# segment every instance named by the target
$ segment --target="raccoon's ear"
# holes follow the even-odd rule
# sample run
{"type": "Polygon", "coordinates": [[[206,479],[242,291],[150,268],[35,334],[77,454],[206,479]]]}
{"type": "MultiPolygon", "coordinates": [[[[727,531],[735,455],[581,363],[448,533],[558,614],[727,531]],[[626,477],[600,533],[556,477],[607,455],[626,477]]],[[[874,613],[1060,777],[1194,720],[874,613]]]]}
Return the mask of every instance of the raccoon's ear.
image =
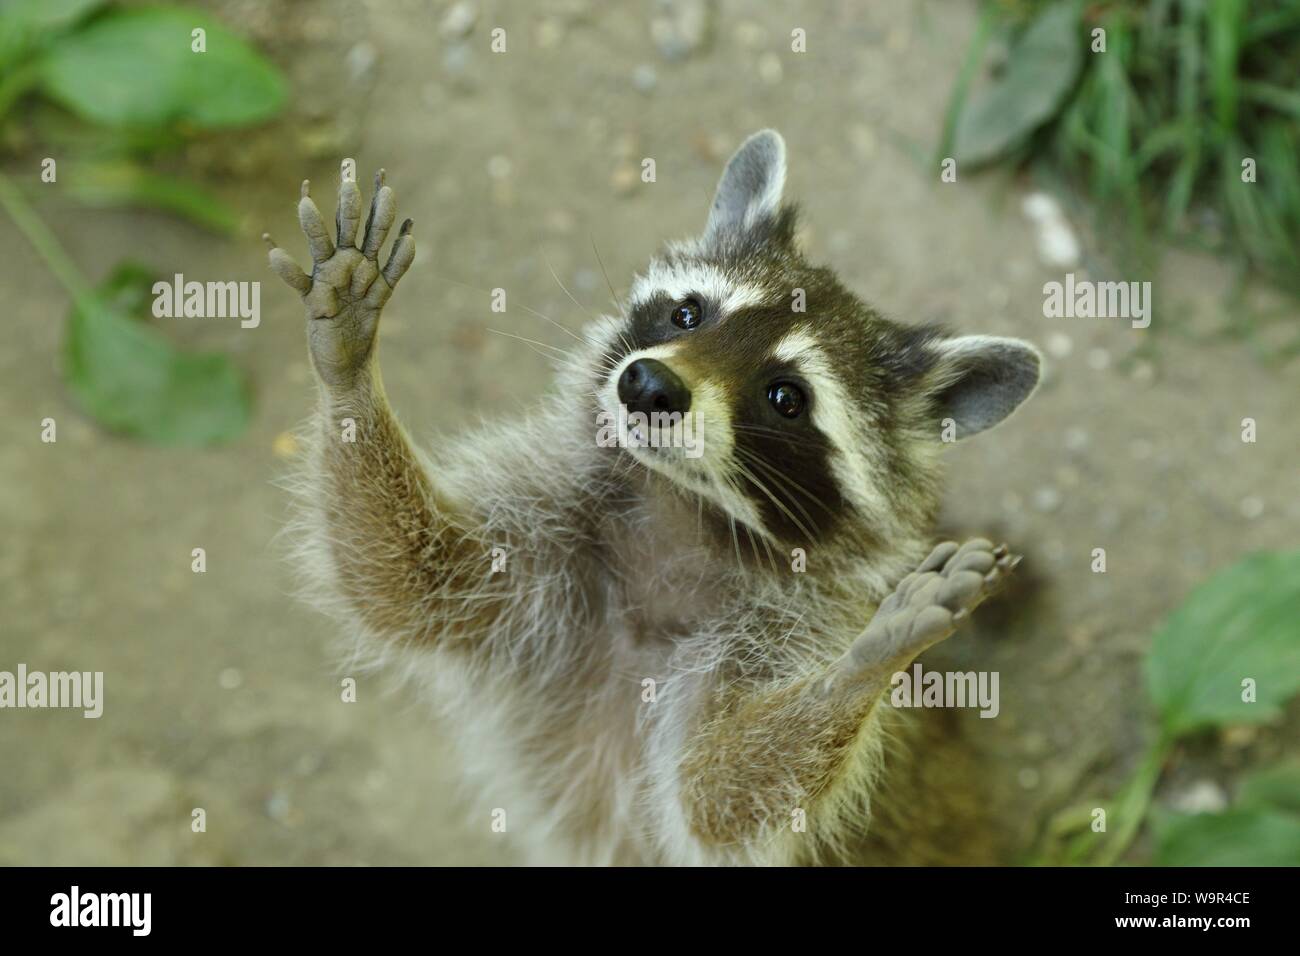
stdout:
{"type": "Polygon", "coordinates": [[[946,426],[953,427],[952,436],[961,440],[993,427],[1006,418],[1034,392],[1039,381],[1042,361],[1039,351],[1027,342],[1012,338],[975,335],[933,339],[924,346],[930,351],[933,364],[924,380],[935,410],[941,435],[946,426]]]}
{"type": "Polygon", "coordinates": [[[773,221],[779,212],[786,171],[785,145],[781,135],[774,130],[765,129],[750,136],[729,160],[717,187],[704,234],[705,241],[712,241],[729,234],[741,233],[773,221]]]}

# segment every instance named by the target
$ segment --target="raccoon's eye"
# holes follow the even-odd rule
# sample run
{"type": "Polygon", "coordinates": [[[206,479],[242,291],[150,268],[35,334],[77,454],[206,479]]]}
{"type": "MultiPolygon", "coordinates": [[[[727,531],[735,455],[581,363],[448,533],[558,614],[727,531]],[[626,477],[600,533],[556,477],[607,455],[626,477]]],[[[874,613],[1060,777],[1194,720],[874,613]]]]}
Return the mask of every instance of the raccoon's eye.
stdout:
{"type": "Polygon", "coordinates": [[[687,299],[677,305],[671,313],[671,321],[678,327],[685,330],[695,329],[703,319],[703,309],[695,299],[687,299]]]}
{"type": "Polygon", "coordinates": [[[787,382],[777,382],[768,387],[768,399],[777,412],[787,418],[796,418],[803,412],[806,402],[804,393],[798,386],[787,382]]]}

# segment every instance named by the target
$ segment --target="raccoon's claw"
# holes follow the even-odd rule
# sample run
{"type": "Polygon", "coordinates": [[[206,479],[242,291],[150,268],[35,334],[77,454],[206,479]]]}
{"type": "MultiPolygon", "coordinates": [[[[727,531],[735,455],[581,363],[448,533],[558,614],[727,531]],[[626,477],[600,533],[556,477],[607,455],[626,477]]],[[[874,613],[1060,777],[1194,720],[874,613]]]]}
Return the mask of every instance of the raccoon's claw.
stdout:
{"type": "Polygon", "coordinates": [[[951,541],[937,545],[916,571],[906,576],[881,604],[866,631],[857,639],[838,666],[838,680],[848,676],[872,683],[887,682],[893,673],[907,667],[920,652],[950,636],[972,611],[996,589],[1022,558],[1011,554],[1005,544],[995,547],[986,539],[973,539],[960,546],[951,541]]]}
{"type": "Polygon", "coordinates": [[[344,163],[340,181],[333,239],[311,195],[310,181],[302,182],[297,211],[313,262],[311,275],[306,274],[291,257],[267,236],[270,268],[303,297],[309,321],[309,343],[315,367],[327,385],[346,385],[371,356],[379,313],[414,259],[415,250],[411,219],[406,220],[393,244],[386,264],[381,269],[377,258],[397,214],[392,190],[384,183],[383,169],[376,175],[374,191],[360,246],[356,242],[361,225],[362,195],[356,183],[347,174],[351,163],[344,163]]]}

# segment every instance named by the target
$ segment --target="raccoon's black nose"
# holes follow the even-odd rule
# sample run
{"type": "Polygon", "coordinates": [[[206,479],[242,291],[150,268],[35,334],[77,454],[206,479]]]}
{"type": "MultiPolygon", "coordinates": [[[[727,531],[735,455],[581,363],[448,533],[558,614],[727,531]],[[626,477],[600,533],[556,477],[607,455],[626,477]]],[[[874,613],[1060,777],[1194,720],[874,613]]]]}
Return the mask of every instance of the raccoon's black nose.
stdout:
{"type": "Polygon", "coordinates": [[[685,413],[690,409],[691,393],[682,380],[665,364],[657,360],[648,358],[638,360],[628,365],[619,378],[617,389],[619,400],[632,412],[642,412],[648,416],[654,413],[685,413]]]}

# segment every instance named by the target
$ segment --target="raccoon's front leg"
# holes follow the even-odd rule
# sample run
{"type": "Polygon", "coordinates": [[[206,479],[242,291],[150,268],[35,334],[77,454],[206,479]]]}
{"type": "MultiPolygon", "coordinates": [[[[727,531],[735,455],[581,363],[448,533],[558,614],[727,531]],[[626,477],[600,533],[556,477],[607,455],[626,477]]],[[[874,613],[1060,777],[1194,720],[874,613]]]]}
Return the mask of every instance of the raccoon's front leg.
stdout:
{"type": "Polygon", "coordinates": [[[960,546],[951,541],[937,545],[917,570],[907,575],[880,605],[867,628],[825,678],[823,689],[827,695],[879,694],[890,683],[894,674],[906,668],[920,653],[950,636],[961,622],[999,585],[1003,576],[1015,568],[1021,557],[1010,555],[1005,544],[995,548],[985,539],[973,539],[960,546]]]}
{"type": "Polygon", "coordinates": [[[393,194],[379,171],[360,247],[355,244],[362,209],[360,190],[346,175],[346,162],[339,192],[334,243],[304,181],[297,211],[314,262],[310,277],[267,236],[271,268],[300,293],[305,304],[309,350],[321,387],[310,479],[312,533],[328,564],[325,583],[373,636],[406,642],[426,640],[452,621],[463,630],[489,613],[489,601],[469,601],[471,567],[483,567],[487,551],[475,540],[471,524],[437,491],[388,405],[380,379],[375,344],[380,312],[415,256],[410,219],[404,222],[382,270],[377,257],[396,216],[393,194]]]}
{"type": "Polygon", "coordinates": [[[809,832],[822,846],[831,845],[860,822],[841,818],[858,805],[852,800],[834,799],[868,787],[877,769],[879,742],[872,729],[876,704],[896,673],[905,670],[922,651],[948,637],[1020,560],[981,538],[959,547],[950,541],[942,544],[882,602],[868,627],[843,656],[822,673],[810,675],[780,687],[728,698],[695,738],[680,766],[686,817],[695,836],[710,846],[749,846],[763,859],[762,846],[779,861],[796,843],[779,839],[779,831],[792,832],[792,813],[804,811],[809,832]]]}

